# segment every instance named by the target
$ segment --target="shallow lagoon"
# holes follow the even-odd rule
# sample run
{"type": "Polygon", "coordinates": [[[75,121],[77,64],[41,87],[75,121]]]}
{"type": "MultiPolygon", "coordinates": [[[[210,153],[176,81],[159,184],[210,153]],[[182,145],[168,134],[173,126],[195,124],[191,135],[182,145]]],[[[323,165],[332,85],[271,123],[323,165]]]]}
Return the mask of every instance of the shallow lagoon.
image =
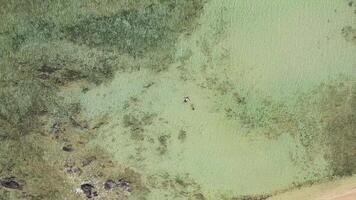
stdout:
{"type": "MultiPolygon", "coordinates": [[[[225,116],[226,107],[236,104],[228,93],[241,92],[248,101],[258,101],[250,107],[259,106],[258,98],[263,98],[283,104],[290,113],[299,111],[294,109],[299,94],[309,91],[320,84],[337,78],[340,74],[351,76],[356,73],[355,45],[345,40],[340,33],[341,28],[354,22],[354,17],[348,6],[343,2],[300,2],[282,1],[278,2],[262,1],[225,1],[223,2],[209,2],[205,8],[205,12],[201,17],[197,29],[190,36],[182,36],[176,48],[176,62],[171,64],[169,70],[158,75],[143,71],[131,74],[118,74],[109,86],[100,87],[91,91],[82,97],[89,115],[109,114],[113,123],[99,135],[102,139],[91,143],[109,149],[118,161],[123,161],[149,174],[158,174],[167,173],[171,176],[182,176],[186,174],[198,184],[204,193],[215,199],[217,194],[240,195],[263,194],[282,190],[304,182],[322,179],[330,175],[330,170],[322,152],[312,155],[312,161],[308,155],[308,151],[293,135],[295,130],[281,129],[276,133],[264,127],[246,128],[239,121],[225,116]],[[145,138],[139,141],[132,140],[120,120],[125,114],[137,111],[156,114],[155,119],[145,130],[145,138]],[[219,91],[219,86],[206,87],[204,81],[211,77],[225,86],[227,91],[219,91]],[[157,150],[159,136],[167,136],[166,152],[162,155],[157,150]],[[139,100],[132,109],[123,110],[121,105],[131,97],[135,97],[139,100]],[[197,109],[193,110],[181,101],[186,94],[197,109]],[[184,141],[179,140],[179,132],[183,130],[186,134],[184,141]],[[153,81],[152,87],[142,92],[144,85],[153,81]],[[278,134],[272,139],[265,135],[278,134]]],[[[274,121],[265,121],[267,125],[273,126],[274,121]]],[[[265,113],[278,111],[278,106],[265,113]]]]}
{"type": "MultiPolygon", "coordinates": [[[[25,180],[24,190],[38,199],[86,198],[83,192],[78,191],[79,185],[88,182],[98,189],[99,199],[240,199],[262,199],[304,186],[354,174],[356,170],[356,162],[354,158],[356,95],[355,85],[356,63],[356,47],[351,28],[346,34],[344,27],[354,27],[356,23],[355,7],[347,1],[277,1],[259,0],[241,1],[227,0],[175,4],[169,1],[147,1],[141,3],[115,2],[83,2],[63,4],[54,14],[48,11],[57,7],[50,3],[48,9],[38,11],[47,23],[38,23],[36,30],[26,26],[13,30],[21,40],[13,45],[8,39],[12,21],[23,19],[22,13],[5,19],[1,25],[9,30],[1,35],[3,76],[1,80],[7,85],[10,77],[19,78],[7,68],[13,61],[25,77],[32,72],[31,67],[41,61],[41,67],[30,81],[43,83],[49,87],[54,86],[54,94],[48,92],[39,96],[49,96],[44,110],[52,110],[43,115],[34,112],[40,125],[32,130],[27,143],[19,139],[24,152],[32,153],[29,146],[42,156],[32,164],[33,169],[44,160],[49,164],[43,168],[53,173],[65,184],[59,188],[54,181],[49,188],[52,196],[36,195],[39,190],[34,184],[49,177],[35,174],[26,178],[23,174],[27,167],[11,171],[1,170],[0,176],[16,175],[25,180]],[[100,189],[105,179],[123,177],[132,183],[133,193],[117,189],[112,193],[100,189]],[[78,161],[94,155],[96,159],[88,166],[79,166],[78,161]],[[70,144],[74,147],[74,152],[61,152],[61,146],[70,144]],[[68,173],[68,160],[74,160],[70,166],[72,173],[68,173]],[[172,15],[167,15],[165,9],[173,9],[172,15]],[[183,102],[185,96],[189,96],[190,102],[183,102]],[[23,72],[24,64],[31,70],[23,72]],[[72,172],[79,167],[82,173],[72,172]],[[60,132],[59,136],[53,136],[53,132],[60,132]],[[37,136],[35,131],[43,133],[37,136]]],[[[11,109],[4,100],[0,114],[5,119],[21,119],[21,115],[7,117],[7,108],[11,109]]],[[[4,189],[4,197],[19,197],[4,189]]],[[[4,94],[11,90],[4,86],[4,94]]],[[[14,129],[11,124],[0,122],[14,129]]],[[[20,159],[22,154],[13,153],[20,159]]],[[[31,95],[25,93],[31,101],[31,95]]],[[[38,19],[30,13],[31,18],[38,19]]]]}

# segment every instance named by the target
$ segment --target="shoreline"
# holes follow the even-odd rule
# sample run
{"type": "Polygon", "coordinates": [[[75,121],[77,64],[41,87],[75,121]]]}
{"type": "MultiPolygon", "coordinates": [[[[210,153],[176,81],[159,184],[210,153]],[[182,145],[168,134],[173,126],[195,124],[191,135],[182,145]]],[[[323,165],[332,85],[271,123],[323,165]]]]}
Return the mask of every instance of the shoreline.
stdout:
{"type": "Polygon", "coordinates": [[[356,175],[351,176],[353,177],[341,178],[333,181],[317,184],[310,186],[305,186],[298,189],[279,194],[275,196],[269,198],[268,200],[301,200],[299,199],[308,200],[351,200],[356,199],[356,175]]]}

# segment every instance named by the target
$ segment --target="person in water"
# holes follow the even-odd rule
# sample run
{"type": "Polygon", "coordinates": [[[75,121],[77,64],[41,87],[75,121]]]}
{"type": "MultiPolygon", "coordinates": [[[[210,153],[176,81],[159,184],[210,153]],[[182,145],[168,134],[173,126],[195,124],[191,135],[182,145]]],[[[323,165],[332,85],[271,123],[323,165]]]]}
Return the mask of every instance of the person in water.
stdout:
{"type": "Polygon", "coordinates": [[[185,103],[190,102],[190,98],[188,96],[184,96],[184,98],[183,102],[185,103]]]}
{"type": "MultiPolygon", "coordinates": [[[[191,101],[189,97],[188,96],[184,96],[183,101],[185,103],[187,103],[191,101]]],[[[192,110],[195,110],[195,108],[194,104],[190,103],[190,106],[192,110]]]]}

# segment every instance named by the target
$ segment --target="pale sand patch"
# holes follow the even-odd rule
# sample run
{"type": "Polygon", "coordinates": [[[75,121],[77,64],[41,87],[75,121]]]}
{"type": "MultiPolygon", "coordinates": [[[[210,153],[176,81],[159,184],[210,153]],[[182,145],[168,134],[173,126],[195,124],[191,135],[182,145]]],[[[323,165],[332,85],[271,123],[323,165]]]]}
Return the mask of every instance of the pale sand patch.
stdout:
{"type": "Polygon", "coordinates": [[[269,200],[356,200],[356,176],[351,177],[338,180],[331,182],[323,183],[307,187],[304,187],[300,189],[291,191],[269,198],[269,200]]]}
{"type": "Polygon", "coordinates": [[[347,192],[340,195],[341,194],[337,195],[329,195],[320,199],[321,200],[352,200],[356,199],[356,189],[354,189],[352,190],[347,192]]]}

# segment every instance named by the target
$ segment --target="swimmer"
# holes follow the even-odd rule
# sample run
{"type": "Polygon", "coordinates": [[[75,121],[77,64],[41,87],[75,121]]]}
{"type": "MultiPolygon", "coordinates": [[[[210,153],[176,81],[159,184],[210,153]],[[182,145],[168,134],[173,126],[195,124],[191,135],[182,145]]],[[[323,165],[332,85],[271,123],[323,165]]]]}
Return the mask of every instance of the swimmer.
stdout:
{"type": "Polygon", "coordinates": [[[184,98],[183,102],[186,103],[190,101],[190,98],[188,96],[184,96],[184,98]]]}
{"type": "Polygon", "coordinates": [[[190,104],[191,109],[192,109],[194,112],[195,108],[194,104],[190,104]]]}

